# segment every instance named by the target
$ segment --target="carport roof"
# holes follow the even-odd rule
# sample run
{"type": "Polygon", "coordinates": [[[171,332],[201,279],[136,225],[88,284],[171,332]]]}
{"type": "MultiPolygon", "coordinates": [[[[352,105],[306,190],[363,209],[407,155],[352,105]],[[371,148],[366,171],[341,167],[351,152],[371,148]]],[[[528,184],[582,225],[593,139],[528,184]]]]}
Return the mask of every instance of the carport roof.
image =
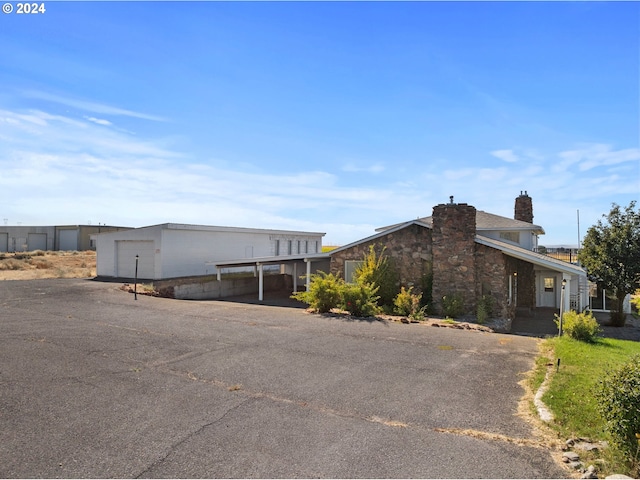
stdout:
{"type": "Polygon", "coordinates": [[[317,253],[315,254],[306,254],[288,255],[276,256],[260,257],[232,260],[221,262],[211,262],[210,265],[213,265],[217,268],[224,268],[248,266],[268,265],[281,264],[303,261],[311,261],[316,260],[329,259],[330,257],[329,253],[317,253]]]}

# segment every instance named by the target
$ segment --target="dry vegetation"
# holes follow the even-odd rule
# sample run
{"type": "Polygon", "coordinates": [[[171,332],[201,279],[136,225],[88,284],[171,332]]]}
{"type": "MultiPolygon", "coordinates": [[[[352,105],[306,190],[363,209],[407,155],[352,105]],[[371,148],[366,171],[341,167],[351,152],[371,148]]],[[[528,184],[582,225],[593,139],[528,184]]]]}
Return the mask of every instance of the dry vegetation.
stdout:
{"type": "Polygon", "coordinates": [[[92,251],[42,251],[38,250],[30,252],[0,253],[0,280],[22,280],[52,278],[87,278],[96,276],[96,253],[92,251]]]}

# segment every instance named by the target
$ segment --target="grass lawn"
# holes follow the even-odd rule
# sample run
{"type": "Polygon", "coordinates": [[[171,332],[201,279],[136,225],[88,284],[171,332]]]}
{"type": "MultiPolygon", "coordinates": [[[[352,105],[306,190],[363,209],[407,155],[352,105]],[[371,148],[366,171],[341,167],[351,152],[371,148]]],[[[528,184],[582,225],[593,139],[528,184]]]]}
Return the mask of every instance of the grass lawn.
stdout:
{"type": "MultiPolygon", "coordinates": [[[[640,342],[603,338],[593,345],[564,336],[547,339],[543,344],[543,353],[538,360],[535,374],[532,378],[533,386],[536,390],[542,382],[547,366],[553,364],[553,374],[548,391],[544,395],[542,399],[556,417],[551,426],[563,439],[583,437],[595,440],[606,440],[604,422],[597,410],[597,404],[592,392],[600,379],[609,371],[628,361],[633,354],[640,354],[640,342]],[[560,367],[556,373],[557,359],[560,359],[560,367]]],[[[624,465],[613,464],[608,467],[617,473],[629,473],[624,465]]],[[[608,457],[609,462],[615,461],[608,457]]]]}

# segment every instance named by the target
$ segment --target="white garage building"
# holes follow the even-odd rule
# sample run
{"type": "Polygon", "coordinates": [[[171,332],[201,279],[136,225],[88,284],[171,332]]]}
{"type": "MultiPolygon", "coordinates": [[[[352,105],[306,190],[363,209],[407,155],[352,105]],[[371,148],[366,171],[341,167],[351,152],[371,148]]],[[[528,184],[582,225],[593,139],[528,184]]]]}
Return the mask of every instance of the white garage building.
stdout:
{"type": "Polygon", "coordinates": [[[135,278],[136,254],[138,258],[138,279],[156,280],[183,277],[218,274],[216,264],[268,257],[291,256],[321,253],[323,233],[230,227],[167,223],[121,231],[97,234],[92,236],[96,243],[97,259],[97,273],[98,277],[135,278]]]}

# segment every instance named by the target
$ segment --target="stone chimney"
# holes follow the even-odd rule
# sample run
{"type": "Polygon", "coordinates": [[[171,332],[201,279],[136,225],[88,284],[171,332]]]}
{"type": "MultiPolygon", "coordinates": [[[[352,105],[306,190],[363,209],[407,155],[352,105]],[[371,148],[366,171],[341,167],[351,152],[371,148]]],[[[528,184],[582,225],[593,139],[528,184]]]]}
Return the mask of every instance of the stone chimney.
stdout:
{"type": "Polygon", "coordinates": [[[520,194],[515,201],[515,208],[514,219],[517,220],[529,223],[533,223],[533,214],[532,199],[528,195],[526,190],[523,195],[522,190],[520,194]]]}
{"type": "Polygon", "coordinates": [[[464,203],[457,204],[452,202],[454,197],[450,197],[450,203],[437,205],[433,208],[432,223],[433,284],[433,300],[436,311],[442,313],[442,296],[459,294],[463,301],[465,314],[474,312],[476,300],[475,287],[476,268],[475,259],[476,208],[464,203]]]}

